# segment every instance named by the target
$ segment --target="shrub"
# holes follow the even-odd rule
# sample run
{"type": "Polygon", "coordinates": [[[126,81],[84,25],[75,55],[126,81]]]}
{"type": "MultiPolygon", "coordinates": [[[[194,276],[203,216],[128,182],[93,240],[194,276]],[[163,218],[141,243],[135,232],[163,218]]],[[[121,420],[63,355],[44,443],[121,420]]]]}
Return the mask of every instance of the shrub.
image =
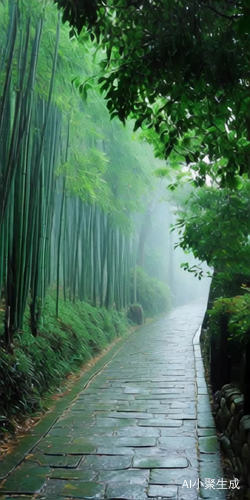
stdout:
{"type": "Polygon", "coordinates": [[[227,325],[229,336],[228,335],[229,340],[235,341],[244,344],[249,341],[250,329],[250,293],[244,293],[246,294],[228,298],[220,298],[215,301],[212,308],[209,312],[210,320],[210,329],[216,334],[218,331],[221,319],[224,316],[227,320],[227,325]]]}
{"type": "MultiPolygon", "coordinates": [[[[146,316],[153,316],[161,313],[166,311],[170,309],[170,292],[168,286],[162,282],[150,277],[141,267],[137,267],[137,302],[142,305],[144,311],[146,316]]],[[[133,297],[133,279],[131,279],[131,297],[133,297]]]]}

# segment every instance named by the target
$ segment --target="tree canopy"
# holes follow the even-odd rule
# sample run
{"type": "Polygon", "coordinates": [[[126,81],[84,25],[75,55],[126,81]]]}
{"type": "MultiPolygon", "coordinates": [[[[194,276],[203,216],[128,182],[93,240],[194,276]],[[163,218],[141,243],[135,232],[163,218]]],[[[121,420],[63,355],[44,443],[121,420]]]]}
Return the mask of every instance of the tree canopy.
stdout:
{"type": "Polygon", "coordinates": [[[195,171],[197,184],[205,183],[207,174],[221,184],[234,185],[237,174],[249,174],[250,128],[249,67],[250,42],[248,34],[249,30],[250,12],[247,0],[159,0],[103,0],[87,1],[79,0],[73,4],[70,0],[54,0],[63,10],[63,16],[80,35],[80,40],[85,40],[86,28],[92,37],[105,51],[105,57],[101,62],[99,79],[112,117],[118,115],[123,122],[132,114],[136,119],[135,127],[143,126],[154,129],[161,144],[161,156],[171,161],[171,156],[179,156],[179,162],[185,163],[195,171]]]}

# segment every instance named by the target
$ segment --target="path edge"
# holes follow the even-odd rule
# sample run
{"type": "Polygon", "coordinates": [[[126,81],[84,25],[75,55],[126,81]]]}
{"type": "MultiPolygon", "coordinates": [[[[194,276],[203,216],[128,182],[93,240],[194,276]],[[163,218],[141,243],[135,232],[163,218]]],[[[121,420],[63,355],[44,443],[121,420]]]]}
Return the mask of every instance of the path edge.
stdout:
{"type": "Polygon", "coordinates": [[[217,490],[218,497],[215,494],[215,489],[210,490],[202,487],[202,482],[204,485],[204,480],[209,477],[209,471],[206,475],[207,466],[210,471],[212,470],[217,477],[211,477],[211,479],[223,478],[223,471],[221,462],[220,447],[219,441],[217,435],[215,421],[212,412],[209,394],[205,377],[205,372],[202,354],[201,351],[200,340],[202,329],[202,323],[193,336],[193,345],[195,368],[196,392],[196,403],[197,425],[197,434],[198,446],[197,450],[198,458],[198,468],[199,482],[201,485],[199,491],[199,499],[215,499],[221,500],[226,499],[225,490],[217,490]],[[210,430],[214,440],[212,451],[205,451],[204,444],[204,430],[210,430]],[[204,398],[205,402],[206,411],[204,411],[204,398]],[[199,402],[199,396],[203,396],[202,397],[199,402]],[[213,466],[208,466],[211,462],[213,466]]]}

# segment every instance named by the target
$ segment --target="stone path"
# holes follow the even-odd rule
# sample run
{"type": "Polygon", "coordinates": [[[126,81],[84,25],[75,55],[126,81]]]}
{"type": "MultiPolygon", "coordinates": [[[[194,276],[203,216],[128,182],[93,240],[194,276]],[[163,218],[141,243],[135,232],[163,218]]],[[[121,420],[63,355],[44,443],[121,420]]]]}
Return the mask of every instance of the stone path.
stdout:
{"type": "Polygon", "coordinates": [[[113,359],[97,374],[50,428],[38,441],[31,451],[0,485],[1,498],[76,499],[125,499],[129,500],[164,499],[192,500],[199,498],[225,498],[225,490],[208,488],[208,481],[198,492],[198,481],[207,478],[217,480],[222,477],[219,460],[218,446],[205,383],[198,342],[193,344],[193,338],[202,321],[205,306],[193,304],[175,309],[167,316],[138,330],[126,341],[113,359]]]}

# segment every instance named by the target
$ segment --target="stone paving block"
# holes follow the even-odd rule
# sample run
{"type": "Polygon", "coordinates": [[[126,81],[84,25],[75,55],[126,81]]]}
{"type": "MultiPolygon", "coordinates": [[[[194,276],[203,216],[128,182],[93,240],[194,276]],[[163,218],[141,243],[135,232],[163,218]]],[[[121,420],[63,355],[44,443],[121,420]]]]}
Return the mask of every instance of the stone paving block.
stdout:
{"type": "Polygon", "coordinates": [[[101,471],[99,471],[98,476],[98,482],[110,483],[114,482],[119,484],[120,482],[130,484],[141,484],[146,486],[148,484],[149,476],[149,470],[128,469],[128,470],[101,471]]]}
{"type": "Polygon", "coordinates": [[[200,397],[202,395],[207,395],[208,392],[207,387],[203,386],[205,387],[198,387],[198,396],[200,397]]]}
{"type": "Polygon", "coordinates": [[[195,469],[187,468],[180,469],[154,469],[150,472],[150,476],[149,483],[151,484],[174,485],[178,485],[182,486],[185,481],[191,481],[195,482],[198,478],[198,473],[195,469]]]}
{"type": "Polygon", "coordinates": [[[147,456],[145,457],[154,456],[166,456],[166,450],[162,448],[158,447],[148,447],[143,448],[134,448],[134,456],[147,456]]]}
{"type": "Polygon", "coordinates": [[[80,480],[89,482],[93,480],[97,475],[98,474],[94,471],[90,470],[84,470],[54,469],[56,470],[52,470],[49,474],[49,478],[52,479],[70,480],[71,481],[80,480]]]}
{"type": "MultiPolygon", "coordinates": [[[[116,446],[118,447],[107,447],[109,448],[98,447],[97,450],[96,454],[99,455],[108,455],[112,456],[125,455],[134,455],[135,451],[136,450],[132,447],[120,447],[116,446]]],[[[138,450],[143,449],[143,448],[138,448],[138,450]]],[[[152,449],[150,448],[144,448],[146,449],[152,449]]]]}
{"type": "Polygon", "coordinates": [[[106,498],[115,500],[119,499],[134,500],[146,500],[147,498],[146,489],[143,485],[122,483],[116,484],[115,483],[108,486],[106,492],[106,498]]]}
{"type": "Polygon", "coordinates": [[[32,463],[24,462],[0,485],[0,493],[17,493],[32,494],[38,492],[42,487],[45,482],[50,471],[49,467],[40,467],[32,463]]]}
{"type": "Polygon", "coordinates": [[[137,420],[136,419],[116,418],[109,418],[98,416],[96,418],[96,422],[98,426],[108,427],[112,426],[114,429],[115,431],[115,428],[123,427],[127,427],[129,425],[135,425],[137,424],[137,420]],[[129,419],[129,423],[128,425],[128,421],[129,419]]]}
{"type": "MultiPolygon", "coordinates": [[[[93,449],[97,449],[98,446],[106,447],[111,446],[115,446],[117,442],[117,437],[115,436],[110,436],[106,437],[106,435],[101,435],[103,436],[92,434],[94,435],[89,435],[89,437],[79,437],[73,440],[71,444],[72,449],[76,449],[74,448],[81,449],[82,447],[83,451],[89,445],[93,447],[93,449]]],[[[94,450],[89,450],[92,451],[94,450]]]]}
{"type": "Polygon", "coordinates": [[[213,417],[211,413],[203,412],[198,412],[198,427],[203,428],[215,428],[215,423],[213,417]]]}
{"type": "Polygon", "coordinates": [[[67,411],[57,422],[57,424],[61,424],[65,425],[69,424],[74,426],[78,424],[82,426],[89,423],[90,419],[92,419],[93,415],[92,413],[86,413],[82,411],[81,413],[74,413],[69,415],[67,411]]]}
{"type": "Polygon", "coordinates": [[[30,454],[26,457],[25,461],[30,462],[34,462],[38,465],[43,467],[45,466],[49,467],[47,466],[58,468],[76,468],[80,462],[81,461],[81,457],[77,456],[70,456],[72,455],[64,456],[43,455],[35,454],[30,454]]]}
{"type": "Polygon", "coordinates": [[[166,389],[174,389],[178,388],[182,389],[184,388],[184,384],[180,382],[175,381],[175,382],[158,381],[157,383],[155,382],[151,382],[151,387],[154,387],[166,389]]]}
{"type": "Polygon", "coordinates": [[[173,469],[184,468],[188,467],[188,460],[184,457],[180,457],[172,456],[164,457],[156,456],[158,457],[151,456],[147,457],[143,457],[137,456],[139,457],[134,457],[133,462],[133,468],[152,469],[164,469],[168,468],[173,469]]]}
{"type": "Polygon", "coordinates": [[[185,420],[184,418],[183,423],[183,429],[188,430],[192,430],[196,432],[197,426],[197,422],[192,420],[185,420]]]}
{"type": "Polygon", "coordinates": [[[69,426],[61,427],[63,426],[59,427],[53,427],[47,435],[46,437],[49,439],[60,438],[64,437],[63,438],[69,441],[71,441],[73,435],[75,431],[76,430],[72,427],[67,427],[69,426]]]}
{"type": "Polygon", "coordinates": [[[199,448],[201,453],[215,453],[219,450],[219,446],[217,436],[207,436],[203,437],[199,437],[199,448]]]}
{"type": "Polygon", "coordinates": [[[156,438],[144,436],[142,437],[133,437],[127,436],[129,437],[117,437],[115,440],[115,444],[119,447],[149,447],[153,446],[152,447],[156,445],[156,438]]]}
{"type": "Polygon", "coordinates": [[[199,402],[199,400],[198,399],[197,410],[198,408],[198,413],[202,415],[205,414],[212,416],[211,410],[211,406],[209,401],[203,402],[199,402]]]}
{"type": "Polygon", "coordinates": [[[80,429],[77,428],[77,436],[74,436],[73,439],[79,438],[83,438],[88,439],[91,437],[96,436],[101,436],[105,437],[115,435],[115,432],[117,428],[115,428],[111,425],[112,426],[107,426],[93,425],[95,426],[84,427],[80,429]]]}
{"type": "Polygon", "coordinates": [[[218,460],[209,461],[205,460],[207,461],[201,461],[200,464],[200,477],[201,481],[207,478],[213,479],[217,481],[219,478],[220,480],[222,476],[222,472],[217,461],[218,460]]]}
{"type": "Polygon", "coordinates": [[[160,429],[156,427],[146,427],[136,426],[132,426],[130,427],[118,429],[115,433],[116,436],[121,437],[125,436],[128,437],[147,437],[156,438],[160,436],[160,429]]]}
{"type": "Polygon", "coordinates": [[[176,409],[174,412],[167,410],[164,411],[164,409],[160,411],[156,410],[155,409],[155,413],[152,409],[149,410],[153,413],[156,418],[157,414],[165,414],[166,417],[175,420],[196,420],[196,415],[195,413],[191,413],[183,412],[181,411],[177,413],[176,409]]]}
{"type": "Polygon", "coordinates": [[[80,464],[79,469],[83,469],[90,468],[96,470],[112,470],[127,469],[131,466],[132,460],[131,454],[130,456],[113,455],[111,456],[98,455],[90,456],[86,457],[84,461],[80,464]]]}
{"type": "Polygon", "coordinates": [[[161,437],[172,437],[173,441],[175,437],[189,436],[193,437],[194,435],[193,431],[191,430],[186,430],[182,427],[172,428],[174,427],[159,427],[159,429],[161,437]]]}
{"type": "MultiPolygon", "coordinates": [[[[126,411],[141,412],[148,412],[148,406],[149,408],[148,402],[143,401],[139,401],[134,399],[128,402],[127,401],[128,405],[126,408],[122,401],[118,406],[117,404],[116,411],[122,412],[120,411],[128,412],[126,411]]],[[[110,408],[110,410],[113,410],[115,408],[110,408]]]]}
{"type": "Polygon", "coordinates": [[[57,480],[51,479],[43,490],[43,498],[48,499],[52,499],[52,498],[56,500],[60,497],[67,498],[78,498],[88,500],[100,499],[103,500],[105,491],[105,485],[95,482],[81,481],[57,480]]]}
{"type": "Polygon", "coordinates": [[[73,443],[64,443],[63,440],[56,442],[50,443],[42,441],[37,447],[36,450],[43,453],[47,455],[64,455],[68,454],[75,455],[82,455],[95,452],[96,446],[89,440],[82,438],[80,438],[78,443],[77,440],[73,443]]]}
{"type": "Polygon", "coordinates": [[[212,436],[216,435],[216,432],[214,428],[198,428],[197,433],[198,431],[198,435],[199,437],[208,436],[212,436]]]}
{"type": "Polygon", "coordinates": [[[151,498],[152,497],[161,497],[173,499],[177,499],[177,496],[178,488],[174,486],[156,485],[151,485],[149,488],[148,492],[148,496],[151,498]]]}
{"type": "Polygon", "coordinates": [[[199,492],[197,488],[193,487],[189,488],[179,486],[178,491],[178,500],[200,500],[199,492]]]}
{"type": "Polygon", "coordinates": [[[194,437],[182,436],[177,436],[173,438],[171,437],[163,437],[159,438],[158,443],[159,447],[164,448],[168,450],[184,450],[190,448],[195,450],[197,442],[195,438],[194,437]]]}
{"type": "Polygon", "coordinates": [[[215,453],[200,453],[199,458],[199,462],[203,462],[204,463],[209,462],[213,462],[217,467],[219,476],[220,475],[222,475],[221,464],[221,459],[220,455],[219,450],[215,453]]]}
{"type": "Polygon", "coordinates": [[[127,394],[136,394],[140,393],[139,394],[143,393],[147,394],[147,389],[145,388],[140,387],[136,386],[134,387],[127,387],[124,389],[124,393],[127,394]]]}
{"type": "Polygon", "coordinates": [[[148,396],[140,395],[135,395],[135,400],[152,399],[161,400],[162,402],[171,403],[176,401],[177,399],[181,401],[186,403],[190,401],[190,399],[193,399],[194,397],[193,391],[188,391],[184,390],[183,392],[179,392],[176,394],[162,394],[158,396],[159,395],[153,394],[149,394],[148,396]]]}
{"type": "Polygon", "coordinates": [[[138,425],[147,427],[181,427],[182,425],[182,420],[174,420],[166,418],[160,417],[159,418],[155,417],[154,419],[144,420],[139,421],[138,424],[138,425]]]}
{"type": "Polygon", "coordinates": [[[149,413],[145,412],[137,412],[131,411],[127,411],[125,412],[116,412],[104,413],[103,416],[108,418],[125,419],[149,419],[153,417],[153,415],[149,413]]]}
{"type": "Polygon", "coordinates": [[[182,389],[178,388],[180,389],[175,388],[171,389],[167,388],[160,388],[158,389],[154,387],[154,388],[151,389],[151,394],[155,395],[162,394],[166,394],[167,396],[171,394],[171,395],[178,396],[182,393],[184,392],[184,388],[182,389]]]}
{"type": "Polygon", "coordinates": [[[177,410],[181,410],[193,413],[197,410],[196,409],[195,403],[185,402],[178,402],[175,401],[171,403],[171,409],[176,411],[177,410]]]}
{"type": "Polygon", "coordinates": [[[167,397],[167,394],[161,395],[154,395],[149,392],[151,391],[148,391],[147,394],[136,394],[135,397],[135,401],[138,402],[145,401],[149,406],[150,402],[150,401],[155,402],[165,402],[168,404],[169,404],[176,399],[172,397],[170,398],[167,397]]]}

